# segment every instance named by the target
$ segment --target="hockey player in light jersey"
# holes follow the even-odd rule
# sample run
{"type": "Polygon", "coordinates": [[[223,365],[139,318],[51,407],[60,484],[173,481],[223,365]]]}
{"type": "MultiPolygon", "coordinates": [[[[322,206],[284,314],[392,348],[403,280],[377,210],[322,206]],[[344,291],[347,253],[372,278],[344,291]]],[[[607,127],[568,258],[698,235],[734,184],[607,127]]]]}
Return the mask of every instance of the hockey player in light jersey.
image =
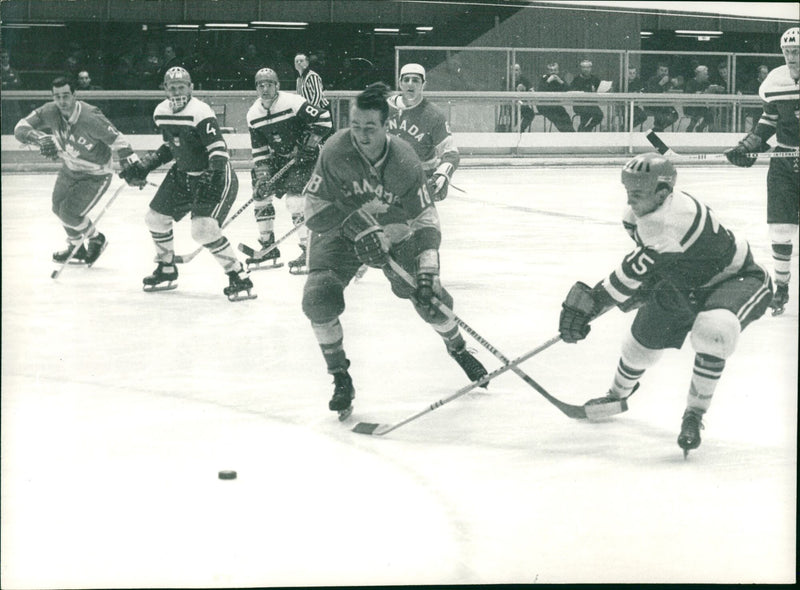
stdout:
{"type": "Polygon", "coordinates": [[[87,215],[104,195],[112,180],[112,150],[117,150],[121,164],[126,165],[134,154],[128,141],[105,116],[99,109],[76,98],[74,82],[65,77],[58,77],[51,84],[53,101],[36,109],[16,124],[14,131],[15,137],[24,144],[37,144],[42,155],[53,160],[62,160],[63,164],[58,174],[52,196],[52,209],[62,224],[67,235],[68,248],[53,254],[53,262],[65,263],[75,246],[81,243],[71,261],[92,266],[107,246],[105,235],[100,233],[87,215]]]}
{"type": "Polygon", "coordinates": [[[210,106],[192,96],[193,86],[189,72],[181,67],[172,67],[164,74],[164,88],[168,98],[156,106],[153,117],[157,127],[161,132],[164,143],[156,150],[133,162],[121,172],[120,176],[133,186],[143,186],[149,173],[163,164],[175,160],[150,203],[150,208],[144,219],[155,244],[157,267],[153,273],[143,279],[144,291],[157,291],[175,288],[178,272],[174,257],[173,222],[181,220],[187,213],[191,213],[191,232],[193,239],[208,249],[227,274],[230,283],[222,292],[232,301],[254,298],[252,281],[220,227],[236,198],[238,187],[238,180],[230,165],[228,150],[216,117],[210,106]]]}
{"type": "Polygon", "coordinates": [[[441,109],[427,100],[423,94],[426,72],[421,64],[409,63],[401,68],[399,82],[400,94],[393,96],[389,99],[390,111],[388,124],[390,133],[396,135],[409,143],[422,161],[426,176],[429,180],[429,189],[434,201],[440,201],[446,198],[450,181],[460,162],[460,156],[445,116],[441,109]]]}
{"type": "MultiPolygon", "coordinates": [[[[746,154],[768,150],[767,140],[776,135],[776,152],[797,151],[800,140],[799,114],[800,110],[800,28],[795,27],[786,31],[781,38],[781,47],[786,63],[770,72],[758,89],[763,102],[763,112],[754,129],[735,146],[725,152],[727,159],[736,166],[751,167],[757,159],[746,154]]],[[[790,266],[794,239],[797,234],[800,220],[800,163],[797,158],[771,158],[767,178],[767,220],[772,247],[776,293],[771,306],[775,315],[782,314],[789,299],[788,285],[790,278],[790,266]]]]}
{"type": "MultiPolygon", "coordinates": [[[[255,73],[255,84],[258,96],[246,115],[250,135],[254,166],[251,173],[255,202],[254,211],[259,232],[260,252],[241,244],[240,249],[248,255],[246,263],[257,267],[262,263],[269,261],[274,265],[280,254],[277,248],[271,247],[275,240],[274,231],[275,210],[273,204],[273,196],[281,197],[286,195],[286,204],[295,226],[304,223],[302,189],[311,174],[322,143],[333,130],[329,110],[310,104],[303,96],[281,92],[277,75],[272,69],[264,68],[255,73]],[[279,179],[272,185],[268,180],[292,158],[296,158],[296,163],[279,179]]],[[[306,264],[307,230],[303,228],[298,230],[301,255],[289,263],[290,272],[297,274],[304,273],[306,264]]]]}
{"type": "Polygon", "coordinates": [[[396,296],[412,301],[419,315],[434,328],[443,340],[449,353],[473,382],[487,373],[481,363],[469,353],[456,323],[442,314],[431,302],[434,295],[451,308],[454,300],[439,282],[439,249],[441,237],[438,213],[429,195],[421,162],[407,143],[387,134],[388,87],[378,82],[370,86],[351,103],[350,118],[351,127],[337,132],[326,143],[304,192],[306,199],[306,222],[312,233],[310,252],[310,270],[303,292],[303,311],[309,319],[335,386],[329,409],[340,413],[341,420],[349,414],[355,391],[348,370],[350,363],[343,347],[343,330],[339,318],[345,309],[344,290],[362,264],[383,269],[396,296]],[[416,286],[411,286],[388,267],[390,255],[415,278],[416,286]]]}
{"type": "Polygon", "coordinates": [[[588,336],[592,319],[610,307],[617,306],[626,311],[640,306],[623,346],[611,387],[607,396],[591,400],[586,404],[603,404],[627,410],[627,397],[632,395],[645,371],[656,363],[666,348],[681,348],[688,333],[696,355],[678,442],[685,454],[699,446],[703,415],[708,408],[727,360],[733,353],[742,330],[765,313],[772,296],[769,273],[754,261],[748,243],[725,228],[707,206],[685,192],[673,192],[677,173],[672,163],[654,152],[637,156],[628,162],[622,170],[622,182],[626,190],[629,208],[623,219],[623,225],[636,244],[635,249],[625,257],[619,267],[593,288],[579,281],[572,287],[563,304],[559,323],[561,336],[565,342],[576,342],[588,336]]]}

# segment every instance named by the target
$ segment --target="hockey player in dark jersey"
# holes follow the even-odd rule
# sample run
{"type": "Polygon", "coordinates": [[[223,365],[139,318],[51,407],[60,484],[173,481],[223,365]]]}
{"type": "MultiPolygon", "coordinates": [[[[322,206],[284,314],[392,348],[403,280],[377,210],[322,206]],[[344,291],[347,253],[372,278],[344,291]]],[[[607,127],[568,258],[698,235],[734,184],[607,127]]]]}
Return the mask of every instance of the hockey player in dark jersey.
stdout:
{"type": "Polygon", "coordinates": [[[127,140],[98,108],[76,99],[74,82],[65,77],[58,77],[51,83],[53,101],[36,109],[17,123],[14,132],[16,138],[23,143],[37,145],[42,155],[53,160],[63,160],[63,165],[58,174],[52,196],[52,209],[61,222],[67,234],[68,248],[53,254],[53,262],[65,263],[76,246],[80,244],[71,261],[92,265],[106,248],[107,242],[104,234],[100,233],[87,215],[104,195],[112,180],[112,150],[117,150],[121,165],[127,165],[135,154],[127,140]]]}
{"type": "Polygon", "coordinates": [[[487,371],[469,352],[455,322],[442,314],[431,302],[434,295],[451,308],[454,300],[439,282],[439,249],[441,238],[438,214],[429,194],[422,164],[409,144],[387,134],[388,104],[388,87],[378,82],[370,86],[351,103],[350,118],[351,127],[337,132],[327,141],[304,191],[306,224],[312,231],[308,277],[303,292],[303,311],[309,319],[335,386],[329,409],[340,413],[341,420],[349,414],[355,391],[348,370],[350,363],[343,347],[343,330],[339,318],[345,309],[344,290],[362,263],[383,270],[396,296],[413,301],[416,310],[441,336],[449,353],[472,381],[480,379],[487,371]],[[389,267],[390,256],[414,278],[416,285],[409,285],[389,267]]]}
{"type": "Polygon", "coordinates": [[[635,249],[625,257],[619,267],[593,288],[581,282],[574,284],[563,304],[559,323],[562,340],[575,343],[588,335],[592,319],[614,305],[625,311],[639,308],[626,338],[610,389],[606,396],[591,400],[586,404],[604,404],[625,410],[628,403],[619,404],[632,395],[645,371],[656,363],[666,348],[681,348],[688,333],[696,355],[678,442],[686,455],[701,444],[702,418],[709,406],[727,360],[733,353],[742,330],[765,313],[772,296],[769,273],[754,261],[748,243],[724,227],[708,207],[686,193],[673,191],[677,175],[673,164],[656,153],[637,155],[622,169],[622,182],[626,189],[629,208],[623,219],[623,225],[636,244],[635,249]]]}
{"type": "MultiPolygon", "coordinates": [[[[332,130],[331,116],[327,109],[310,104],[303,96],[281,92],[277,74],[272,69],[264,68],[255,73],[255,84],[258,97],[246,114],[250,136],[254,165],[251,174],[255,202],[254,211],[259,232],[260,252],[243,245],[239,248],[248,253],[247,264],[257,267],[267,261],[274,265],[280,254],[277,248],[271,247],[275,240],[274,231],[275,211],[272,198],[286,196],[286,203],[295,226],[304,223],[302,189],[311,174],[322,143],[332,130]],[[297,162],[276,182],[270,184],[268,180],[294,157],[297,162]]],[[[289,263],[290,273],[305,274],[307,242],[307,230],[303,226],[298,230],[301,255],[289,263]]]]}
{"type": "Polygon", "coordinates": [[[193,85],[188,71],[180,67],[172,67],[164,75],[164,87],[168,98],[157,105],[153,116],[164,142],[159,148],[134,161],[121,172],[120,176],[133,186],[144,186],[149,172],[170,161],[175,160],[152,200],[145,221],[155,244],[157,267],[153,273],[143,279],[144,291],[157,291],[175,288],[178,272],[174,258],[173,223],[191,212],[191,232],[194,239],[209,250],[228,276],[229,284],[222,292],[232,301],[256,297],[251,292],[253,285],[247,272],[237,258],[234,249],[219,228],[235,200],[238,188],[238,180],[230,165],[228,151],[216,117],[210,106],[192,96],[193,85]]]}
{"type": "MultiPolygon", "coordinates": [[[[781,39],[781,47],[786,63],[770,72],[758,89],[763,102],[762,114],[753,130],[736,145],[725,152],[727,159],[736,166],[751,167],[757,159],[747,154],[764,151],[769,148],[767,140],[776,135],[776,152],[797,151],[800,140],[800,128],[798,116],[800,109],[800,28],[796,27],[786,30],[781,39]]],[[[790,267],[794,238],[797,234],[800,220],[800,164],[797,157],[771,158],[767,178],[767,220],[772,247],[772,255],[774,264],[775,294],[771,307],[774,315],[782,314],[789,299],[790,267]]]]}
{"type": "Polygon", "coordinates": [[[427,100],[423,94],[426,72],[421,64],[409,63],[401,68],[399,82],[400,94],[393,96],[389,99],[390,111],[388,123],[390,133],[398,136],[409,143],[422,161],[424,171],[429,181],[429,189],[434,201],[440,201],[446,198],[450,181],[460,162],[460,156],[445,116],[441,109],[427,100]]]}

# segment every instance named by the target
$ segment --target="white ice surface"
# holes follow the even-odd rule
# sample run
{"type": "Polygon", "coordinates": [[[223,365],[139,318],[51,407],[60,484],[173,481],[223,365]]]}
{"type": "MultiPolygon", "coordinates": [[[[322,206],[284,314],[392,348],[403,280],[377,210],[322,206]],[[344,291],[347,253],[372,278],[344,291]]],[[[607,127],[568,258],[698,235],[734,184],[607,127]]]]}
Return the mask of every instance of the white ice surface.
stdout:
{"type": "MultiPolygon", "coordinates": [[[[465,386],[465,378],[435,335],[374,269],[348,288],[342,321],[357,394],[354,416],[342,425],[326,407],[333,386],[300,303],[304,279],[282,270],[253,272],[258,300],[230,304],[221,293],[227,279],[206,251],[182,268],[177,291],[144,294],[140,280],[152,270],[154,250],[143,217],[154,189],[125,189],[99,225],[110,245],[93,269],[68,267],[57,281],[51,280],[51,252],[63,246],[62,231],[49,209],[54,174],[2,176],[2,588],[68,588],[574,582],[793,582],[795,577],[798,288],[797,256],[793,258],[790,309],[781,317],[766,316],[746,329],[726,368],[705,421],[702,446],[684,460],[676,441],[692,368],[692,346],[670,351],[645,376],[628,412],[598,424],[571,420],[510,372],[492,382],[488,392],[470,393],[378,439],[349,431],[357,421],[396,423],[465,386]],[[239,472],[235,481],[218,480],[222,468],[239,472]]],[[[561,300],[576,279],[592,284],[612,270],[632,246],[618,219],[624,205],[617,166],[604,168],[461,169],[454,179],[458,188],[439,207],[443,226],[442,281],[454,295],[458,315],[508,357],[516,357],[555,336],[561,300]]],[[[576,405],[605,392],[614,373],[620,344],[633,315],[613,311],[596,321],[588,340],[576,345],[556,344],[521,367],[556,397],[576,405]]],[[[765,214],[765,168],[681,168],[680,186],[711,205],[726,225],[748,237],[758,260],[772,270],[765,214]]],[[[251,210],[225,230],[231,242],[256,243],[251,210]]],[[[175,227],[178,253],[194,250],[186,219],[175,227]]],[[[278,200],[277,235],[291,229],[285,204],[278,200]]],[[[236,208],[249,197],[247,171],[238,171],[242,187],[236,208]]],[[[476,343],[479,357],[490,370],[501,364],[476,343]]],[[[299,253],[292,238],[281,249],[285,261],[299,253]]]]}

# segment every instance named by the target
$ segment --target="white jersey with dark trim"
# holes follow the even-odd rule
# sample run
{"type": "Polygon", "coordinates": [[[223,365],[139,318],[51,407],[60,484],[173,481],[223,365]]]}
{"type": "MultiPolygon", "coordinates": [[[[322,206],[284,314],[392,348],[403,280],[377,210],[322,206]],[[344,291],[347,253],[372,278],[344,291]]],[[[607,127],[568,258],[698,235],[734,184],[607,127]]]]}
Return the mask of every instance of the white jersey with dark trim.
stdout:
{"type": "Polygon", "coordinates": [[[179,170],[189,172],[201,171],[209,168],[209,159],[218,158],[229,160],[229,153],[215,114],[209,105],[204,102],[192,97],[181,111],[174,114],[168,100],[164,100],[156,106],[153,117],[156,125],[161,132],[165,143],[170,149],[176,161],[179,170]]]}
{"type": "Polygon", "coordinates": [[[719,223],[711,209],[687,193],[677,192],[669,196],[658,210],[638,218],[628,207],[622,223],[638,247],[626,256],[620,266],[603,281],[603,287],[619,306],[627,302],[646,281],[650,285],[665,279],[680,291],[687,292],[697,288],[714,284],[736,274],[745,263],[749,249],[747,241],[739,238],[719,223]]]}
{"type": "Polygon", "coordinates": [[[797,150],[800,142],[800,81],[792,78],[788,66],[784,65],[771,71],[761,85],[758,92],[764,102],[763,113],[754,132],[766,142],[774,133],[778,147],[797,150]]]}

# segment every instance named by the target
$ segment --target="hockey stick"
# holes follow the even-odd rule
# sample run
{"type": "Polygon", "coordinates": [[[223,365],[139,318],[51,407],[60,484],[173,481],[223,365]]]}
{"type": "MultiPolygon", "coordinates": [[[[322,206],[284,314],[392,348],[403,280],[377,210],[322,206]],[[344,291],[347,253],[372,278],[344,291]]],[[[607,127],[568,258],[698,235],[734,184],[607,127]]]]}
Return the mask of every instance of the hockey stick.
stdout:
{"type": "Polygon", "coordinates": [[[562,339],[558,334],[532,350],[513,360],[478,380],[463,387],[451,395],[437,401],[425,409],[394,424],[385,424],[362,422],[357,423],[352,429],[353,432],[378,436],[384,435],[442,406],[487,383],[502,374],[510,370],[515,370],[518,365],[536,355],[562,339]]]}
{"type": "MultiPolygon", "coordinates": [[[[296,160],[293,158],[269,179],[261,183],[257,183],[254,192],[257,192],[259,187],[265,183],[269,186],[282,177],[294,164],[296,160]]],[[[200,246],[191,253],[184,255],[174,255],[174,262],[178,264],[185,264],[191,262],[206,246],[200,246]]],[[[256,200],[254,196],[247,201],[232,215],[221,225],[220,230],[224,229],[236,218],[242,213],[256,200]]]]}
{"type": "MultiPolygon", "coordinates": [[[[646,137],[651,144],[661,155],[689,160],[706,160],[727,159],[724,153],[720,154],[693,154],[683,155],[677,153],[667,146],[661,138],[652,129],[647,132],[646,137]]],[[[757,152],[744,154],[748,157],[787,158],[798,158],[798,151],[778,152],[771,151],[769,152],[757,152]]]]}
{"type": "MultiPolygon", "coordinates": [[[[530,386],[570,418],[577,419],[601,417],[594,412],[595,408],[590,407],[589,414],[587,414],[587,407],[568,404],[554,397],[521,369],[515,367],[511,369],[530,386]]],[[[460,318],[446,305],[438,297],[433,297],[432,302],[435,307],[446,316],[454,321],[471,336],[503,363],[507,364],[512,362],[460,318]]],[[[416,280],[391,257],[388,262],[392,272],[396,274],[410,286],[416,288],[416,280]]],[[[602,409],[604,415],[609,408],[602,409]]]]}
{"type": "MultiPolygon", "coordinates": [[[[305,226],[305,221],[295,226],[281,237],[271,244],[264,250],[259,252],[263,256],[270,252],[303,227],[305,226]]],[[[244,244],[239,244],[238,250],[245,254],[252,257],[257,252],[244,244]]]]}
{"type": "MultiPolygon", "coordinates": [[[[51,279],[57,279],[75,255],[78,250],[83,243],[83,239],[81,241],[74,245],[67,258],[58,269],[54,270],[51,274],[51,279]]],[[[98,214],[92,223],[95,226],[103,216],[121,192],[127,185],[123,183],[116,190],[112,195],[103,208],[98,214]]]]}

